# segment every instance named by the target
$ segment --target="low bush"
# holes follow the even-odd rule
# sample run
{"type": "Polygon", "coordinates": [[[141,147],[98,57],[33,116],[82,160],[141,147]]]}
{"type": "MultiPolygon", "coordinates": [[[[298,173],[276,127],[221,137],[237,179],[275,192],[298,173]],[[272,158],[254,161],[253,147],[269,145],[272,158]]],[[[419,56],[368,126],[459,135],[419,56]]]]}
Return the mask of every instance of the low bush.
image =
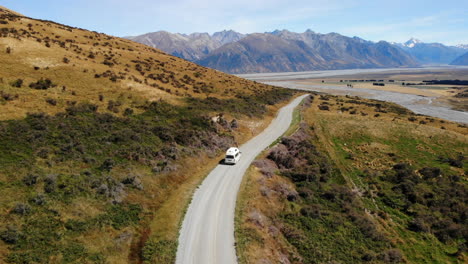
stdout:
{"type": "Polygon", "coordinates": [[[21,234],[15,227],[9,226],[4,230],[0,232],[0,239],[6,243],[9,244],[16,244],[20,238],[21,234]]]}
{"type": "Polygon", "coordinates": [[[18,79],[10,83],[10,85],[17,88],[21,88],[23,84],[23,80],[22,79],[18,79]]]}
{"type": "Polygon", "coordinates": [[[176,258],[177,242],[167,240],[157,241],[150,240],[146,242],[143,248],[142,253],[142,258],[145,263],[174,263],[176,258]]]}
{"type": "Polygon", "coordinates": [[[17,203],[12,210],[12,214],[13,213],[20,215],[27,215],[31,213],[31,207],[27,204],[21,203],[17,203]]]}
{"type": "Polygon", "coordinates": [[[48,104],[55,106],[57,105],[57,101],[56,100],[51,98],[47,98],[46,101],[48,104]]]}
{"type": "Polygon", "coordinates": [[[47,78],[48,79],[41,79],[38,81],[34,83],[34,82],[29,84],[29,87],[33,89],[42,90],[46,90],[52,87],[55,87],[56,85],[52,83],[52,81],[51,80],[47,78]]]}
{"type": "Polygon", "coordinates": [[[31,186],[36,184],[39,176],[35,174],[29,174],[27,175],[23,178],[23,180],[24,184],[28,186],[31,186]]]}

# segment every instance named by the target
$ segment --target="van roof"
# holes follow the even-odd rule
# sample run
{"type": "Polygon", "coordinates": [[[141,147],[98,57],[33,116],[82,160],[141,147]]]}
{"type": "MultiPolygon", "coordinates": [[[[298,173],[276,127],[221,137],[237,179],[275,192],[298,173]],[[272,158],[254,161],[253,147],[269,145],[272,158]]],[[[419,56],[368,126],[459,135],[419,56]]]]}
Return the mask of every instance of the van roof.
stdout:
{"type": "Polygon", "coordinates": [[[239,151],[238,148],[234,147],[230,147],[226,152],[226,154],[231,154],[235,153],[239,151]]]}

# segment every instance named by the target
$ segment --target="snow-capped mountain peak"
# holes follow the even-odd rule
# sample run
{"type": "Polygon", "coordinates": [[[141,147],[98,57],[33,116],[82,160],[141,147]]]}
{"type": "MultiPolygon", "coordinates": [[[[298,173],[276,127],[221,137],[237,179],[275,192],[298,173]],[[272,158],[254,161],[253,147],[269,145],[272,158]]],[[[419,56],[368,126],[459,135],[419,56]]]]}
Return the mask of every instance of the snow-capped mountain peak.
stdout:
{"type": "Polygon", "coordinates": [[[468,50],[468,44],[459,44],[455,46],[458,48],[464,49],[468,50]]]}
{"type": "Polygon", "coordinates": [[[403,45],[410,48],[413,48],[416,44],[421,43],[423,42],[419,40],[414,38],[411,38],[411,39],[404,43],[403,45]]]}

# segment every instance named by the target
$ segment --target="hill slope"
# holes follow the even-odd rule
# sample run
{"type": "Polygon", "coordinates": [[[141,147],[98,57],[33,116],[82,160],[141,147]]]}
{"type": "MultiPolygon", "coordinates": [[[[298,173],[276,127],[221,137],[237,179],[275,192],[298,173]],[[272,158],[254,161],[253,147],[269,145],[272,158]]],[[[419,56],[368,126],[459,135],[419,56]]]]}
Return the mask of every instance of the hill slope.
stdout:
{"type": "Polygon", "coordinates": [[[176,248],[178,225],[192,192],[210,169],[218,163],[217,157],[228,147],[244,141],[259,131],[270,119],[275,109],[273,105],[291,97],[292,92],[245,80],[203,67],[132,41],[46,21],[28,18],[0,8],[0,132],[0,263],[140,263],[144,261],[170,263],[176,248]]]}
{"type": "Polygon", "coordinates": [[[273,147],[268,150],[255,161],[245,178],[237,207],[236,240],[239,263],[467,263],[466,247],[468,227],[466,221],[468,186],[465,173],[467,168],[466,158],[468,128],[464,126],[439,119],[416,115],[394,104],[348,96],[341,97],[323,95],[316,97],[302,108],[302,118],[297,118],[297,125],[273,147]]]}
{"type": "Polygon", "coordinates": [[[468,52],[464,54],[457,58],[449,64],[452,65],[468,65],[468,52]]]}
{"type": "MultiPolygon", "coordinates": [[[[4,88],[4,92],[14,96],[18,95],[19,100],[12,100],[3,107],[0,119],[24,117],[26,113],[39,110],[51,113],[65,110],[68,101],[86,100],[105,109],[107,100],[116,100],[131,94],[135,99],[147,100],[166,99],[173,102],[188,96],[201,97],[211,94],[219,95],[227,98],[234,97],[238,94],[249,95],[255,91],[268,90],[267,86],[251,82],[202,67],[164,53],[158,50],[128,40],[66,26],[47,21],[41,21],[7,14],[2,11],[0,39],[0,58],[4,66],[0,70],[1,84],[4,88]],[[48,90],[34,89],[14,89],[10,84],[21,79],[23,88],[27,86],[42,79],[51,79],[53,84],[48,90]],[[45,100],[50,97],[58,102],[54,106],[48,104],[45,100]],[[101,95],[106,99],[100,101],[101,95]]],[[[123,103],[122,108],[129,106],[131,102],[123,103]]]]}

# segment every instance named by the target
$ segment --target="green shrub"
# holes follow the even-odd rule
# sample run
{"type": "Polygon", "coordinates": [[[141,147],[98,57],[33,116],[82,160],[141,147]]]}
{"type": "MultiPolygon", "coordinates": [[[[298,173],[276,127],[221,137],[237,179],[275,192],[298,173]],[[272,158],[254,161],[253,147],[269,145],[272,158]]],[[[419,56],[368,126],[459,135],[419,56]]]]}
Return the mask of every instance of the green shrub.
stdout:
{"type": "Polygon", "coordinates": [[[110,225],[116,229],[120,229],[129,225],[136,224],[140,220],[140,216],[142,209],[140,205],[134,204],[126,205],[119,204],[113,205],[108,207],[105,214],[99,216],[96,220],[100,225],[105,224],[110,225]]]}
{"type": "Polygon", "coordinates": [[[42,90],[46,90],[52,87],[55,87],[56,85],[52,83],[52,81],[51,80],[47,78],[48,79],[41,79],[38,81],[34,83],[34,82],[29,84],[29,87],[33,89],[42,90]]]}
{"type": "Polygon", "coordinates": [[[6,243],[9,244],[16,244],[20,238],[21,234],[16,227],[8,226],[7,229],[0,232],[0,239],[6,243]]]}
{"type": "Polygon", "coordinates": [[[142,258],[145,263],[174,263],[176,257],[177,243],[174,241],[165,240],[159,241],[155,241],[151,240],[146,242],[142,250],[142,258]]]}
{"type": "Polygon", "coordinates": [[[87,252],[85,248],[82,244],[75,242],[73,242],[61,248],[61,252],[63,257],[62,263],[76,263],[76,261],[81,260],[79,259],[84,260],[87,256],[87,252]]]}
{"type": "Polygon", "coordinates": [[[18,79],[10,83],[11,85],[12,86],[17,88],[21,88],[23,83],[23,80],[22,79],[18,79]]]}

